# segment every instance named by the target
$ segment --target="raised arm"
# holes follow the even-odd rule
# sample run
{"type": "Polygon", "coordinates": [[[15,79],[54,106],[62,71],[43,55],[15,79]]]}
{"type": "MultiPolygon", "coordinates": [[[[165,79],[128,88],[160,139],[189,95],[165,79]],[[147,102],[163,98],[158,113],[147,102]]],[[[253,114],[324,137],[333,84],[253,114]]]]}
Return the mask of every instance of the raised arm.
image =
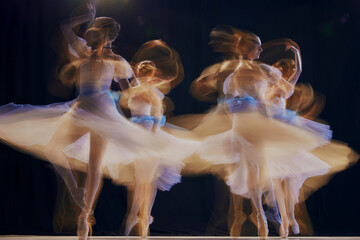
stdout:
{"type": "Polygon", "coordinates": [[[88,13],[83,15],[77,16],[64,21],[61,24],[61,29],[67,41],[72,49],[80,56],[82,53],[86,48],[86,43],[84,39],[82,39],[75,34],[73,30],[74,27],[86,22],[88,22],[94,19],[96,12],[95,4],[93,3],[87,3],[88,13]]]}
{"type": "Polygon", "coordinates": [[[295,56],[295,70],[293,74],[289,77],[288,82],[294,86],[297,82],[302,71],[302,64],[299,50],[293,46],[290,46],[288,47],[290,51],[294,52],[295,56]]]}

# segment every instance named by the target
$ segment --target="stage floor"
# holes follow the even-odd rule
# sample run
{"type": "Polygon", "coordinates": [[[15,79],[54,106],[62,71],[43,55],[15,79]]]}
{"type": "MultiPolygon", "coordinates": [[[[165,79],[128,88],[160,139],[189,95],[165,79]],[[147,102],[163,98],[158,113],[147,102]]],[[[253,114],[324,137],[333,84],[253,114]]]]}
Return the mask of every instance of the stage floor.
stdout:
{"type": "MultiPolygon", "coordinates": [[[[167,239],[184,240],[245,240],[260,239],[257,237],[213,237],[209,236],[197,237],[188,236],[184,237],[172,236],[153,236],[146,238],[152,240],[163,240],[167,239]]],[[[0,236],[0,240],[77,240],[77,236],[0,236]]],[[[360,240],[360,237],[315,237],[317,236],[311,237],[292,237],[287,238],[289,239],[300,240],[323,240],[327,239],[332,240],[360,240]]],[[[146,239],[139,237],[127,237],[121,236],[117,237],[111,236],[95,236],[88,239],[103,240],[124,240],[128,239],[131,240],[135,240],[146,239]]],[[[268,237],[267,240],[283,239],[278,237],[277,237],[268,237]]]]}

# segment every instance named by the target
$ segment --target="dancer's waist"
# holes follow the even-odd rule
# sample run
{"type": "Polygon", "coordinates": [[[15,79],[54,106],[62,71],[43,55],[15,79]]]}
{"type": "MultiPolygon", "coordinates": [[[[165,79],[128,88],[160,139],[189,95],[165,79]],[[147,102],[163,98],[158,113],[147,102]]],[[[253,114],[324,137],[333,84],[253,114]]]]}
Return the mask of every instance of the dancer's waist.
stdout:
{"type": "Polygon", "coordinates": [[[92,87],[85,86],[80,88],[80,94],[83,95],[99,94],[103,94],[105,93],[110,94],[109,86],[92,87]]]}
{"type": "Polygon", "coordinates": [[[237,97],[229,99],[225,101],[228,106],[230,111],[234,113],[237,112],[247,111],[256,109],[262,105],[260,101],[250,96],[245,96],[243,97],[237,97]]]}
{"type": "Polygon", "coordinates": [[[163,126],[165,124],[166,120],[166,116],[162,116],[162,118],[160,119],[153,117],[155,116],[143,115],[134,115],[130,118],[130,122],[131,121],[138,124],[148,121],[152,121],[154,123],[159,123],[159,126],[163,126]]]}

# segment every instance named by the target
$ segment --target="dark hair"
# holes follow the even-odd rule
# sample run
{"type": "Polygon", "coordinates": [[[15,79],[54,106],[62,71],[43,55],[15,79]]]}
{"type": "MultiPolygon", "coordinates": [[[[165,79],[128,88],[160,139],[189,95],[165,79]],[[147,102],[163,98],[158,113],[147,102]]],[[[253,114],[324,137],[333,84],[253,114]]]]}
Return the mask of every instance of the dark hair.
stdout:
{"type": "Polygon", "coordinates": [[[212,48],[214,52],[220,52],[226,54],[231,54],[239,56],[243,56],[245,53],[239,49],[239,45],[245,45],[249,46],[258,42],[258,36],[251,32],[245,30],[241,30],[231,26],[225,25],[221,25],[214,28],[210,33],[210,40],[209,44],[212,48]]]}
{"type": "Polygon", "coordinates": [[[290,72],[293,67],[295,67],[295,63],[293,59],[289,58],[284,58],[286,59],[282,59],[273,64],[272,66],[277,68],[281,71],[283,75],[287,74],[291,74],[291,72],[290,72]]]}
{"type": "Polygon", "coordinates": [[[143,71],[146,72],[152,72],[156,70],[156,66],[154,62],[149,60],[143,60],[145,61],[139,62],[136,66],[136,73],[138,74],[143,71]]]}
{"type": "MultiPolygon", "coordinates": [[[[99,17],[92,20],[89,24],[84,36],[88,46],[92,47],[92,50],[96,50],[91,57],[93,58],[100,57],[102,52],[103,47],[106,41],[114,41],[116,38],[120,30],[120,24],[116,22],[113,18],[107,17],[99,17]]],[[[83,63],[85,59],[84,58],[73,61],[62,67],[58,77],[61,81],[67,85],[71,84],[76,83],[79,77],[78,67],[83,63]]]]}
{"type": "Polygon", "coordinates": [[[87,41],[87,45],[91,47],[93,50],[101,48],[106,42],[105,43],[106,40],[111,41],[111,42],[115,40],[120,30],[120,24],[116,22],[113,18],[107,17],[99,17],[94,19],[89,23],[88,28],[85,33],[84,36],[85,40],[87,41]]]}

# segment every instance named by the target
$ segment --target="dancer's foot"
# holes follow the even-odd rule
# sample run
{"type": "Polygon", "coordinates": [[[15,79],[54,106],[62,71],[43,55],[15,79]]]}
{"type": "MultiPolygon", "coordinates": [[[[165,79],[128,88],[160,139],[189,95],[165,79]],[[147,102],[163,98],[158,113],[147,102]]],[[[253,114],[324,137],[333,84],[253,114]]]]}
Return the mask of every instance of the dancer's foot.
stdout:
{"type": "Polygon", "coordinates": [[[147,237],[148,223],[147,219],[142,217],[140,218],[139,219],[139,235],[144,238],[146,238],[147,237]]]}
{"type": "Polygon", "coordinates": [[[77,235],[79,240],[87,240],[87,239],[90,234],[91,237],[92,233],[92,230],[91,225],[88,221],[89,214],[85,213],[82,213],[78,218],[78,222],[77,235]]]}
{"type": "Polygon", "coordinates": [[[257,222],[258,232],[258,236],[262,238],[266,238],[268,235],[268,228],[267,221],[265,215],[266,214],[262,211],[261,211],[257,213],[257,222]]]}
{"type": "Polygon", "coordinates": [[[149,216],[148,220],[148,224],[151,225],[152,224],[154,220],[153,216],[149,216]]]}
{"type": "Polygon", "coordinates": [[[300,228],[298,223],[295,218],[293,218],[290,220],[290,224],[293,234],[294,234],[296,235],[300,233],[300,228]]]}
{"type": "Polygon", "coordinates": [[[139,231],[139,235],[145,238],[150,234],[150,229],[149,227],[150,225],[153,221],[153,217],[151,216],[147,216],[143,217],[139,217],[139,223],[140,227],[139,231]]]}
{"type": "Polygon", "coordinates": [[[282,238],[287,238],[289,234],[289,222],[287,218],[283,217],[281,223],[279,230],[279,233],[282,238]]]}
{"type": "Polygon", "coordinates": [[[135,215],[129,215],[127,218],[126,222],[125,235],[125,236],[129,236],[130,233],[133,228],[138,222],[139,220],[137,216],[135,215]]]}

